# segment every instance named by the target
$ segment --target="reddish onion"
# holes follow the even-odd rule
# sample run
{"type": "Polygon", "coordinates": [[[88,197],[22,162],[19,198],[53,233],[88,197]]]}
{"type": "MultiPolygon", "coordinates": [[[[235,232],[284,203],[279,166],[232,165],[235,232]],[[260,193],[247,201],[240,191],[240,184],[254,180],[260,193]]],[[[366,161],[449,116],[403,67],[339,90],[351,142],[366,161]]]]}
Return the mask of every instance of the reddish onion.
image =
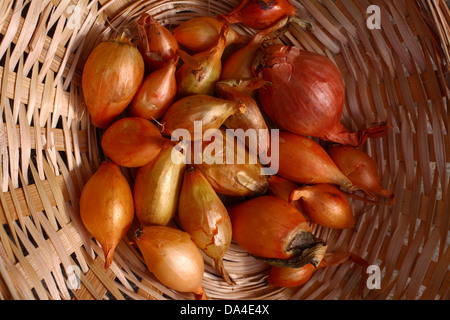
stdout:
{"type": "Polygon", "coordinates": [[[394,204],[396,200],[395,194],[389,190],[385,190],[381,185],[379,178],[377,165],[374,160],[365,152],[359,149],[353,147],[337,146],[329,150],[329,154],[338,167],[350,180],[354,185],[359,187],[368,195],[372,198],[375,198],[375,195],[391,199],[390,204],[394,204]]]}
{"type": "Polygon", "coordinates": [[[269,27],[280,19],[286,16],[296,16],[296,8],[287,0],[242,0],[239,4],[228,13],[221,16],[224,18],[230,23],[242,23],[248,27],[256,29],[261,29],[269,27]]]}
{"type": "Polygon", "coordinates": [[[280,127],[286,130],[299,135],[315,137],[345,145],[358,146],[364,144],[369,137],[382,137],[391,126],[379,125],[352,134],[342,125],[341,121],[345,100],[345,86],[340,72],[331,60],[323,55],[311,52],[303,51],[293,46],[287,46],[276,44],[264,49],[262,57],[255,68],[259,76],[273,85],[259,89],[259,96],[261,105],[269,117],[280,127]]]}
{"type": "Polygon", "coordinates": [[[294,201],[302,213],[312,222],[328,228],[343,229],[353,228],[355,224],[355,221],[350,203],[344,194],[340,190],[333,186],[328,184],[316,184],[318,185],[305,186],[292,191],[290,197],[290,201],[294,201]]]}
{"type": "Polygon", "coordinates": [[[178,60],[173,60],[161,68],[154,71],[147,76],[140,87],[128,109],[129,115],[143,118],[149,120],[156,119],[160,119],[175,100],[177,91],[177,84],[175,74],[178,60]]]}
{"type": "Polygon", "coordinates": [[[178,43],[172,33],[149,14],[144,13],[137,22],[137,29],[140,41],[138,47],[143,57],[148,72],[152,72],[155,70],[159,69],[176,58],[176,52],[179,47],[178,43]]]}
{"type": "Polygon", "coordinates": [[[280,131],[279,134],[279,166],[278,175],[293,182],[304,184],[319,184],[326,183],[338,185],[350,190],[359,189],[353,185],[347,176],[342,173],[324,149],[318,143],[311,139],[302,136],[280,131]]]}
{"type": "Polygon", "coordinates": [[[308,222],[300,212],[287,202],[279,198],[271,196],[261,196],[236,205],[230,206],[228,209],[232,224],[233,240],[250,254],[262,259],[271,265],[275,266],[292,267],[301,267],[309,263],[317,267],[320,263],[326,250],[326,246],[322,240],[316,238],[310,231],[308,222]]]}
{"type": "Polygon", "coordinates": [[[121,166],[128,167],[141,167],[152,161],[160,152],[164,148],[171,144],[170,140],[164,138],[156,126],[148,120],[136,117],[127,117],[119,120],[113,123],[104,133],[101,140],[102,149],[107,156],[116,163],[121,166]]]}
{"type": "Polygon", "coordinates": [[[114,40],[100,43],[90,54],[84,66],[82,76],[82,89],[87,108],[91,117],[92,124],[97,127],[104,129],[108,127],[126,108],[133,98],[140,86],[144,76],[144,63],[142,57],[137,48],[132,45],[131,40],[124,35],[114,40]]]}
{"type": "Polygon", "coordinates": [[[119,166],[112,162],[103,162],[95,173],[87,182],[83,188],[80,200],[80,214],[82,222],[91,235],[99,242],[102,247],[105,257],[105,268],[108,269],[113,261],[113,257],[116,246],[124,236],[132,224],[134,213],[133,198],[131,189],[128,182],[122,173],[119,166]]]}

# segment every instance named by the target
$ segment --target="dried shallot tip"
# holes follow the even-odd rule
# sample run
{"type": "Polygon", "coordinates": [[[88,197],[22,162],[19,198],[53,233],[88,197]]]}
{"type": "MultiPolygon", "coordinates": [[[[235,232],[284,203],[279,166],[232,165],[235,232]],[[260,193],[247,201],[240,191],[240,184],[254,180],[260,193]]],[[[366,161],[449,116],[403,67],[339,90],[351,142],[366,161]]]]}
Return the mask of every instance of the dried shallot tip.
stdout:
{"type": "MultiPolygon", "coordinates": [[[[201,16],[192,18],[183,22],[173,30],[173,35],[181,46],[191,53],[197,53],[208,50],[216,44],[220,36],[220,33],[223,26],[227,22],[216,17],[208,16],[201,16]]],[[[226,37],[226,47],[232,44],[246,43],[250,40],[248,36],[240,34],[230,27],[226,37]]]]}
{"type": "Polygon", "coordinates": [[[216,44],[208,50],[197,53],[192,56],[180,49],[176,53],[183,62],[183,64],[177,69],[176,76],[178,86],[177,91],[178,97],[181,98],[186,96],[199,94],[214,95],[216,82],[219,81],[222,71],[222,58],[227,42],[227,36],[229,28],[230,28],[228,24],[224,24],[222,28],[216,44]]]}
{"type": "Polygon", "coordinates": [[[159,154],[161,150],[170,145],[170,140],[163,137],[157,127],[151,121],[138,117],[126,117],[115,122],[108,127],[103,134],[101,140],[101,146],[104,154],[117,164],[124,167],[141,167],[152,161],[159,154]]]}
{"type": "Polygon", "coordinates": [[[263,87],[258,91],[260,104],[270,118],[281,128],[295,134],[311,137],[315,137],[343,145],[354,146],[360,146],[365,143],[368,138],[378,138],[384,136],[392,126],[383,123],[352,133],[347,130],[341,122],[345,101],[345,87],[341,73],[334,63],[327,57],[321,54],[301,50],[294,46],[287,46],[279,44],[275,44],[264,48],[254,67],[258,76],[271,83],[271,86],[263,87]]]}
{"type": "Polygon", "coordinates": [[[390,199],[390,203],[385,203],[391,205],[395,204],[396,200],[395,194],[392,191],[384,189],[381,184],[379,177],[378,168],[376,162],[364,151],[355,147],[343,146],[335,146],[329,150],[330,156],[336,164],[339,169],[345,174],[354,185],[360,187],[363,192],[373,199],[377,196],[390,199]]]}
{"type": "Polygon", "coordinates": [[[268,27],[287,16],[296,16],[296,8],[287,0],[243,0],[229,12],[221,17],[231,23],[241,23],[248,27],[255,29],[263,29],[268,27]]]}
{"type": "Polygon", "coordinates": [[[175,100],[177,92],[177,84],[175,74],[177,67],[177,58],[168,63],[163,67],[152,72],[145,78],[141,86],[137,92],[128,108],[128,112],[130,116],[139,117],[149,120],[162,118],[162,117],[175,100]]]}
{"type": "Polygon", "coordinates": [[[205,254],[213,259],[215,267],[224,280],[231,285],[235,283],[225,268],[223,259],[231,244],[232,236],[232,228],[230,219],[226,208],[201,171],[192,166],[190,166],[185,173],[179,201],[178,216],[181,228],[185,231],[190,234],[193,241],[205,254]]]}
{"type": "Polygon", "coordinates": [[[131,42],[124,34],[116,39],[102,42],[94,48],[88,57],[83,68],[82,77],[82,90],[85,102],[93,125],[98,128],[105,129],[125,110],[138,90],[143,80],[145,68],[143,58],[137,48],[131,42]]]}
{"type": "Polygon", "coordinates": [[[208,132],[211,133],[211,129],[219,129],[229,116],[239,113],[246,113],[246,106],[240,102],[218,98],[208,95],[201,95],[193,95],[182,98],[176,101],[167,111],[161,121],[164,124],[163,135],[168,136],[173,136],[174,132],[183,133],[185,129],[189,135],[187,136],[183,135],[183,139],[189,141],[203,140],[208,137],[204,135],[208,132]],[[196,124],[201,126],[197,129],[196,124]]]}
{"type": "Polygon", "coordinates": [[[317,238],[311,233],[308,221],[299,211],[287,202],[279,198],[271,196],[261,196],[230,207],[228,209],[233,228],[233,238],[239,246],[255,257],[273,266],[284,267],[299,268],[308,264],[318,267],[324,256],[327,246],[323,240],[317,238]]]}
{"type": "Polygon", "coordinates": [[[137,29],[140,42],[139,43],[138,48],[142,55],[146,66],[147,72],[152,72],[161,68],[175,59],[176,59],[176,51],[178,50],[179,46],[177,41],[173,35],[167,28],[163,26],[152,16],[150,14],[144,13],[137,22],[137,29]]]}
{"type": "Polygon", "coordinates": [[[134,216],[133,197],[131,189],[127,180],[122,173],[120,167],[116,164],[112,162],[103,162],[91,178],[87,182],[83,188],[80,199],[80,216],[83,224],[91,235],[98,241],[101,246],[105,256],[105,269],[108,269],[112,264],[115,248],[128,231],[133,221],[134,216]]]}
{"type": "Polygon", "coordinates": [[[175,147],[163,149],[160,153],[153,161],[146,165],[139,168],[135,180],[133,193],[136,217],[141,225],[168,225],[176,213],[183,180],[183,176],[186,168],[184,156],[175,149],[175,147]]]}
{"type": "Polygon", "coordinates": [[[143,226],[135,232],[134,240],[138,247],[143,257],[145,263],[149,271],[164,285],[179,292],[192,293],[196,300],[206,300],[208,299],[203,289],[202,284],[204,272],[204,261],[199,249],[191,239],[188,233],[168,226],[143,226]]]}
{"type": "Polygon", "coordinates": [[[346,196],[337,188],[329,184],[316,184],[318,185],[304,186],[293,190],[290,195],[290,201],[295,202],[300,211],[313,223],[329,228],[338,229],[346,229],[353,228],[355,224],[355,220],[351,206],[346,196]]]}
{"type": "MultiPolygon", "coordinates": [[[[218,96],[224,99],[233,101],[240,102],[246,107],[246,113],[237,113],[232,115],[227,118],[223,125],[229,129],[242,130],[250,134],[249,139],[257,139],[257,150],[252,150],[257,154],[264,154],[268,151],[270,143],[268,127],[256,101],[252,96],[252,92],[263,86],[267,85],[266,81],[257,78],[255,79],[227,80],[218,82],[216,86],[216,91],[218,96]]],[[[242,142],[250,149],[251,147],[244,137],[242,142]]]]}
{"type": "Polygon", "coordinates": [[[279,155],[278,153],[279,166],[278,175],[288,180],[301,184],[334,184],[342,187],[350,191],[359,190],[360,188],[354,185],[346,175],[342,173],[322,146],[310,138],[290,133],[283,131],[279,131],[279,155]]]}

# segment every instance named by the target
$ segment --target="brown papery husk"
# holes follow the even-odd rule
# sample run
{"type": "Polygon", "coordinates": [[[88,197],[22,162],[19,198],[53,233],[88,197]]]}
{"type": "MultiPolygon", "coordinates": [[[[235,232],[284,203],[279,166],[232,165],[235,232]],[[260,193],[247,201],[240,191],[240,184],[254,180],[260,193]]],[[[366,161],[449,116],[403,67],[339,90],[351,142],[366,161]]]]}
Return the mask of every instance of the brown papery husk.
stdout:
{"type": "Polygon", "coordinates": [[[176,213],[182,185],[183,177],[186,167],[185,157],[173,147],[168,147],[160,152],[160,153],[153,161],[139,169],[136,176],[134,186],[134,191],[135,215],[141,225],[167,225],[172,219],[176,213]]]}
{"type": "Polygon", "coordinates": [[[196,300],[206,300],[207,298],[202,286],[204,270],[204,260],[199,250],[195,244],[191,239],[188,233],[171,227],[163,226],[143,226],[135,232],[134,240],[143,256],[144,261],[148,268],[161,283],[172,289],[182,292],[191,292],[196,300]]]}
{"type": "Polygon", "coordinates": [[[244,104],[240,102],[218,98],[208,95],[201,94],[199,95],[193,95],[182,98],[173,103],[169,108],[161,121],[163,125],[162,133],[167,136],[171,136],[175,130],[184,129],[189,133],[189,137],[183,137],[183,139],[189,141],[202,140],[207,138],[205,134],[207,130],[220,128],[229,116],[238,113],[245,113],[246,109],[244,104]],[[201,130],[195,130],[195,122],[201,123],[201,130]]]}
{"type": "Polygon", "coordinates": [[[386,190],[382,187],[379,178],[378,169],[374,160],[364,151],[354,147],[344,146],[335,146],[329,150],[329,154],[338,167],[350,180],[355,185],[359,187],[369,196],[373,199],[377,196],[390,199],[390,203],[385,203],[391,205],[395,204],[396,200],[395,194],[391,190],[386,190]]]}
{"type": "Polygon", "coordinates": [[[176,53],[179,47],[178,43],[172,33],[149,14],[144,13],[137,22],[137,29],[140,41],[138,48],[143,57],[148,74],[159,69],[177,58],[176,53]]]}
{"type": "Polygon", "coordinates": [[[103,250],[105,257],[105,269],[108,269],[112,263],[115,249],[117,245],[126,234],[132,223],[134,216],[133,195],[128,182],[122,173],[119,166],[112,162],[103,162],[94,174],[87,182],[83,188],[80,199],[80,216],[83,224],[89,232],[100,244],[103,250]]]}
{"type": "Polygon", "coordinates": [[[228,284],[234,284],[234,282],[224,267],[223,259],[231,244],[232,236],[232,228],[227,209],[200,170],[190,166],[185,173],[179,200],[178,216],[181,228],[190,234],[193,241],[205,254],[212,258],[219,273],[228,284]]]}
{"type": "Polygon", "coordinates": [[[345,99],[345,86],[341,73],[334,63],[327,57],[321,54],[301,50],[294,46],[286,46],[279,44],[274,44],[264,49],[254,67],[258,76],[273,84],[259,89],[259,100],[262,107],[270,118],[281,128],[295,134],[311,137],[315,137],[344,145],[357,146],[363,145],[368,138],[378,138],[384,136],[392,126],[381,123],[369,128],[365,128],[355,133],[351,133],[342,125],[341,120],[343,114],[345,99]]]}
{"type": "Polygon", "coordinates": [[[310,263],[317,267],[320,263],[326,251],[327,245],[321,240],[316,238],[310,231],[309,225],[305,217],[295,208],[287,202],[279,198],[271,196],[261,196],[227,208],[230,216],[233,228],[233,239],[245,250],[250,254],[264,261],[273,266],[294,267],[298,268],[310,263]]]}
{"type": "Polygon", "coordinates": [[[216,44],[211,48],[205,51],[203,51],[192,56],[182,50],[177,50],[177,54],[184,63],[179,67],[176,73],[177,85],[177,92],[178,98],[180,98],[191,95],[196,95],[200,94],[211,95],[215,95],[215,84],[220,78],[222,71],[222,58],[227,42],[227,36],[229,28],[230,28],[228,24],[224,24],[222,28],[216,44]]]}
{"type": "MultiPolygon", "coordinates": [[[[201,16],[192,18],[183,22],[173,30],[173,35],[181,46],[191,53],[197,53],[208,50],[216,44],[220,35],[221,29],[226,21],[213,16],[201,16]]],[[[248,36],[240,34],[230,27],[226,39],[226,47],[232,44],[247,43],[250,39],[248,36]]]]}
{"type": "Polygon", "coordinates": [[[177,58],[161,68],[154,71],[147,76],[133,99],[131,104],[128,108],[129,115],[143,118],[149,120],[155,119],[157,120],[162,117],[175,100],[177,92],[177,84],[175,74],[177,67],[177,58]]]}
{"type": "Polygon", "coordinates": [[[302,184],[321,184],[325,183],[338,185],[349,190],[358,190],[359,188],[353,185],[347,176],[342,173],[327,153],[318,143],[311,139],[303,136],[297,135],[283,131],[279,131],[279,166],[278,175],[291,181],[302,184]]]}
{"type": "MultiPolygon", "coordinates": [[[[258,154],[265,154],[269,147],[270,143],[268,127],[256,101],[252,96],[250,92],[268,84],[265,81],[257,78],[250,78],[252,79],[230,80],[221,81],[216,84],[216,91],[218,96],[224,99],[240,102],[246,107],[246,113],[237,113],[228,117],[223,125],[229,129],[239,130],[240,129],[247,133],[255,135],[249,137],[249,139],[257,139],[258,150],[253,151],[258,154]]],[[[249,148],[250,148],[249,142],[245,141],[241,141],[249,148]]]]}
{"type": "Polygon", "coordinates": [[[253,197],[263,195],[267,191],[268,185],[268,177],[263,174],[263,167],[256,154],[250,154],[246,147],[229,130],[219,129],[209,142],[204,140],[198,151],[193,144],[191,150],[190,163],[200,170],[217,193],[228,196],[237,197],[253,197]],[[231,159],[227,162],[227,153],[231,159]]]}
{"type": "Polygon", "coordinates": [[[92,124],[98,128],[105,129],[125,110],[138,90],[143,80],[145,68],[143,58],[137,48],[133,46],[129,38],[123,35],[114,40],[102,42],[93,49],[85,63],[82,74],[82,89],[85,102],[90,115],[92,124]]]}
{"type": "Polygon", "coordinates": [[[337,188],[329,184],[316,184],[318,185],[304,186],[291,192],[290,201],[296,202],[296,204],[300,210],[311,222],[328,228],[339,229],[346,229],[353,228],[355,224],[355,220],[350,203],[345,195],[337,188]]]}

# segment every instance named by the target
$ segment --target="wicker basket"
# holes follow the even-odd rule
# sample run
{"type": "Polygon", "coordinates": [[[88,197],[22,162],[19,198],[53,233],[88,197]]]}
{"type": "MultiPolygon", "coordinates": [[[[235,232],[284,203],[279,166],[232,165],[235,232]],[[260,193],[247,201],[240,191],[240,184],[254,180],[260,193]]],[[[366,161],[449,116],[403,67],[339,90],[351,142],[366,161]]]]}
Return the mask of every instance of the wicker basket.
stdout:
{"type": "MultiPolygon", "coordinates": [[[[107,271],[103,267],[104,257],[100,247],[84,228],[79,217],[79,197],[84,184],[100,164],[102,157],[98,142],[98,132],[90,125],[80,86],[82,67],[89,53],[97,43],[125,30],[134,35],[135,22],[143,12],[150,13],[169,29],[194,16],[224,14],[237,4],[238,0],[188,0],[166,1],[94,0],[44,1],[6,0],[0,2],[0,96],[2,124],[0,128],[1,163],[0,226],[0,299],[192,299],[192,295],[180,294],[161,285],[147,269],[138,250],[125,238],[117,247],[113,264],[107,271]]],[[[278,40],[308,50],[325,54],[337,64],[345,79],[347,90],[347,101],[342,122],[353,131],[376,122],[392,123],[394,128],[383,138],[369,140],[364,148],[378,163],[384,188],[394,190],[398,201],[393,206],[377,205],[355,200],[352,204],[357,220],[356,229],[343,231],[317,228],[313,231],[327,241],[330,251],[350,251],[363,257],[381,271],[380,288],[365,288],[364,299],[446,299],[450,298],[448,269],[450,258],[448,239],[450,208],[450,139],[448,134],[450,122],[450,30],[450,12],[446,1],[404,0],[399,1],[379,0],[292,0],[300,17],[313,22],[315,29],[311,32],[293,27],[278,40]],[[376,5],[379,11],[371,11],[370,5],[376,5]]],[[[233,242],[224,264],[238,284],[230,286],[218,276],[210,261],[205,257],[204,289],[210,299],[359,299],[360,269],[349,262],[342,265],[318,270],[307,284],[291,289],[270,287],[267,282],[268,266],[250,256],[233,242]]],[[[239,32],[250,35],[255,32],[240,25],[233,25],[239,32]]],[[[125,171],[129,179],[133,179],[133,171],[125,171]]]]}

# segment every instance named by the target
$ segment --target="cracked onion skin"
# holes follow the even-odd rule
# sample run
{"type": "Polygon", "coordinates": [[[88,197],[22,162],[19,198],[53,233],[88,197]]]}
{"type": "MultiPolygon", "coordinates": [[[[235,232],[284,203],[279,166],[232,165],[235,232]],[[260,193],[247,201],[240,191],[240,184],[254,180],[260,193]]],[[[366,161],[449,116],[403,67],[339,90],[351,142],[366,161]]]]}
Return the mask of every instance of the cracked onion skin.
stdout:
{"type": "Polygon", "coordinates": [[[133,46],[129,39],[124,36],[117,38],[117,39],[100,43],[90,54],[84,66],[82,76],[82,89],[85,102],[91,118],[92,124],[98,128],[105,129],[125,110],[138,90],[143,80],[145,68],[142,56],[137,48],[133,46]]]}
{"type": "Polygon", "coordinates": [[[132,192],[128,182],[122,173],[119,166],[112,162],[103,162],[96,172],[88,181],[83,188],[80,200],[80,214],[83,224],[93,237],[101,244],[105,257],[105,268],[108,269],[112,262],[115,249],[130,227],[134,217],[134,209],[132,192]]]}

